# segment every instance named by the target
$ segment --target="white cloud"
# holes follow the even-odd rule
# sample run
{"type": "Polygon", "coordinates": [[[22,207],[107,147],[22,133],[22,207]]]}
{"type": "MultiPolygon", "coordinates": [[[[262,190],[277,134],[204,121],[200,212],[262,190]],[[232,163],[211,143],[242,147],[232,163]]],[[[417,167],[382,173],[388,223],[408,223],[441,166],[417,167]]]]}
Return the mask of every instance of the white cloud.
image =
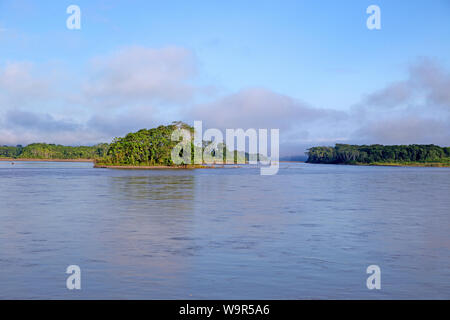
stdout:
{"type": "Polygon", "coordinates": [[[368,121],[361,128],[356,131],[355,136],[366,144],[435,144],[444,146],[448,146],[450,141],[450,127],[448,124],[449,119],[440,120],[427,117],[423,117],[415,115],[408,115],[376,121],[368,121]]]}
{"type": "Polygon", "coordinates": [[[33,74],[33,64],[29,62],[10,62],[0,69],[0,102],[2,105],[15,106],[32,103],[36,101],[40,101],[51,96],[51,86],[52,82],[49,76],[41,76],[33,74]]]}
{"type": "Polygon", "coordinates": [[[429,108],[442,108],[450,109],[450,73],[441,65],[436,61],[431,59],[423,58],[416,63],[410,66],[407,79],[403,81],[395,82],[382,89],[368,95],[362,103],[363,106],[368,107],[396,108],[405,106],[405,104],[412,103],[416,103],[420,101],[429,108]]]}
{"type": "Polygon", "coordinates": [[[189,116],[196,120],[203,120],[208,125],[212,127],[225,128],[268,128],[291,129],[295,127],[300,127],[312,122],[317,123],[326,119],[333,121],[338,119],[342,119],[346,117],[345,113],[333,110],[316,108],[312,107],[305,103],[292,98],[267,89],[259,88],[249,88],[227,96],[212,102],[194,106],[189,112],[189,116]]]}
{"type": "Polygon", "coordinates": [[[196,72],[196,65],[194,56],[188,49],[173,47],[158,49],[139,47],[129,47],[109,55],[92,59],[90,74],[83,92],[87,100],[105,107],[119,107],[124,104],[144,101],[158,104],[177,103],[185,103],[191,100],[195,93],[195,89],[190,83],[196,72]]]}
{"type": "Polygon", "coordinates": [[[450,74],[444,67],[434,60],[422,58],[414,64],[409,67],[407,80],[393,83],[380,90],[368,95],[353,111],[352,116],[360,123],[349,138],[360,143],[403,144],[412,144],[416,143],[450,145],[450,74]]]}

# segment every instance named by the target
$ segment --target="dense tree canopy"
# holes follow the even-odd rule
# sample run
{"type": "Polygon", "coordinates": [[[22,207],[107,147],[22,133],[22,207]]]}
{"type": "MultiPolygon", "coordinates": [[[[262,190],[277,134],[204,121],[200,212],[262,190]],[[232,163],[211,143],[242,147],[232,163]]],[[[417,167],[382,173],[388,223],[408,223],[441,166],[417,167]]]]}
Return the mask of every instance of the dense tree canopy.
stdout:
{"type": "Polygon", "coordinates": [[[122,138],[115,138],[111,144],[106,156],[98,161],[98,163],[109,165],[172,165],[171,153],[173,148],[179,143],[176,141],[172,141],[171,136],[173,131],[178,128],[187,129],[193,132],[193,128],[181,122],[176,122],[167,126],[160,126],[156,128],[140,130],[134,133],[130,133],[122,138]]]}
{"type": "Polygon", "coordinates": [[[6,146],[6,145],[0,147],[0,157],[11,158],[16,158],[22,153],[23,147],[19,145],[15,147],[13,146],[6,146]]]}
{"type": "MultiPolygon", "coordinates": [[[[182,122],[174,122],[170,125],[166,126],[162,125],[156,128],[148,129],[143,129],[133,133],[128,134],[122,138],[115,138],[111,144],[106,156],[96,161],[98,165],[129,166],[170,166],[174,165],[172,158],[172,151],[179,141],[172,141],[171,136],[175,129],[179,128],[189,130],[191,134],[191,144],[190,142],[191,154],[190,159],[182,163],[187,165],[194,164],[194,148],[197,148],[196,152],[201,155],[212,141],[203,141],[202,147],[194,147],[193,141],[194,133],[194,128],[182,122]]],[[[222,161],[225,162],[227,158],[232,158],[234,163],[243,163],[249,160],[250,155],[245,152],[229,151],[222,142],[217,148],[222,148],[223,157],[222,161]]],[[[207,163],[213,163],[215,154],[214,149],[211,149],[211,159],[202,159],[207,163]]],[[[180,157],[183,152],[183,147],[180,150],[180,157]]]]}
{"type": "MultiPolygon", "coordinates": [[[[37,143],[31,144],[25,147],[20,146],[12,147],[4,146],[0,148],[0,157],[6,158],[37,159],[91,159],[96,160],[96,163],[101,165],[126,166],[169,166],[174,165],[172,158],[172,150],[178,145],[179,141],[172,141],[172,134],[177,128],[190,130],[191,136],[191,140],[190,144],[191,152],[191,157],[181,164],[194,164],[194,146],[193,142],[194,132],[194,128],[182,122],[173,122],[172,124],[150,129],[143,129],[133,133],[128,133],[125,137],[115,138],[111,144],[101,144],[93,146],[81,146],[75,147],[41,143],[37,143]]],[[[225,144],[221,143],[218,147],[223,149],[223,163],[228,159],[233,159],[233,163],[241,163],[248,162],[250,155],[246,152],[231,151],[227,149],[225,144]]],[[[197,154],[203,154],[206,148],[212,141],[204,141],[202,146],[197,148],[197,154]]],[[[202,159],[208,163],[214,163],[215,148],[208,148],[211,152],[211,158],[202,159]]],[[[260,159],[261,155],[253,155],[252,159],[256,158],[260,159]]],[[[183,147],[180,150],[180,157],[183,153],[183,147]]]]}
{"type": "Polygon", "coordinates": [[[307,162],[312,163],[347,164],[355,164],[359,163],[363,164],[397,162],[401,163],[406,162],[448,162],[450,158],[450,147],[441,147],[434,145],[393,145],[389,146],[377,145],[359,145],[336,144],[336,147],[313,147],[308,150],[308,158],[307,162]]]}
{"type": "Polygon", "coordinates": [[[0,157],[28,159],[95,159],[104,156],[108,148],[108,144],[100,144],[93,146],[79,146],[75,147],[41,143],[35,143],[24,147],[20,146],[12,147],[0,147],[0,157]]]}

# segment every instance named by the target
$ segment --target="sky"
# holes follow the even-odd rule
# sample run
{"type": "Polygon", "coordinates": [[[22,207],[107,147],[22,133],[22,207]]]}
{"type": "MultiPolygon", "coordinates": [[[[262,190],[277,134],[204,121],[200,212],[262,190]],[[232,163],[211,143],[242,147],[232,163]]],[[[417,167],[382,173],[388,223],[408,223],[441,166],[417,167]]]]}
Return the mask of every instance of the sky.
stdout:
{"type": "Polygon", "coordinates": [[[195,120],[202,120],[205,128],[275,128],[280,129],[281,155],[301,155],[309,146],[341,143],[370,144],[427,144],[450,145],[450,0],[381,1],[377,0],[262,1],[251,0],[131,1],[81,0],[63,1],[0,0],[0,146],[44,142],[71,145],[93,145],[134,131],[180,120],[192,125],[195,120]],[[381,13],[381,30],[369,30],[366,25],[368,5],[378,5],[381,13]],[[70,15],[65,11],[69,5],[78,5],[81,11],[81,30],[67,29],[66,22],[70,15]]]}

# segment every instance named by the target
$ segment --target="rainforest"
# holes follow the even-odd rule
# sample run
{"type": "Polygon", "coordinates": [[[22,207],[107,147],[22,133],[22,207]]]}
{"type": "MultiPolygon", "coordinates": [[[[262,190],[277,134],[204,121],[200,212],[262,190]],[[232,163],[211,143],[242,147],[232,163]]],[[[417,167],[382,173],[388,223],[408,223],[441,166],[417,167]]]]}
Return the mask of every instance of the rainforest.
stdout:
{"type": "Polygon", "coordinates": [[[66,146],[54,144],[38,143],[34,143],[23,147],[22,145],[12,146],[0,146],[0,158],[14,159],[59,160],[92,160],[103,157],[110,146],[105,143],[99,144],[92,146],[66,146]]]}
{"type": "Polygon", "coordinates": [[[360,145],[336,144],[335,147],[327,147],[323,146],[310,148],[307,153],[308,155],[307,163],[338,164],[382,165],[402,165],[425,166],[450,166],[450,147],[442,147],[431,144],[432,145],[390,145],[386,146],[377,144],[375,145],[360,145]]]}
{"type": "MultiPolygon", "coordinates": [[[[178,143],[178,141],[172,139],[171,134],[177,129],[184,129],[189,130],[193,136],[194,128],[183,122],[175,121],[168,125],[161,125],[155,128],[147,129],[142,129],[136,132],[129,133],[123,137],[117,137],[109,144],[103,143],[92,146],[66,146],[54,144],[38,143],[30,144],[24,147],[22,145],[12,146],[4,146],[0,147],[0,159],[16,160],[90,160],[99,166],[130,166],[134,167],[157,166],[174,166],[171,155],[171,152],[178,143]]],[[[243,163],[248,162],[250,155],[245,152],[231,151],[227,149],[225,144],[219,144],[218,148],[223,148],[223,161],[228,157],[234,158],[234,163],[243,163]]],[[[191,150],[198,149],[202,149],[196,151],[202,154],[207,146],[212,141],[204,141],[204,145],[200,148],[191,143],[191,150]]],[[[193,165],[194,152],[193,151],[191,161],[186,161],[183,165],[193,165]]],[[[257,155],[258,161],[261,157],[257,155]]],[[[211,155],[214,156],[214,149],[211,155]]]]}

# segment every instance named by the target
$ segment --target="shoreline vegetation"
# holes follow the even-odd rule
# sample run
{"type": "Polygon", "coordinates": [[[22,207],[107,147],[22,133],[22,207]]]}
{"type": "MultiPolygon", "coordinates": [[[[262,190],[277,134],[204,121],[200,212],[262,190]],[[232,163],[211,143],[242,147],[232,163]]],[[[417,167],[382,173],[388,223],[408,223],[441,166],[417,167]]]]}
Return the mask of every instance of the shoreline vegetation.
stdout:
{"type": "MultiPolygon", "coordinates": [[[[18,162],[23,161],[64,162],[93,162],[95,168],[128,169],[187,169],[236,167],[236,165],[249,163],[249,159],[261,159],[262,155],[228,150],[225,144],[219,145],[219,150],[223,151],[223,163],[214,164],[215,150],[211,149],[210,159],[202,164],[194,164],[194,153],[203,154],[211,141],[205,141],[201,147],[195,147],[192,140],[189,147],[189,141],[178,150],[181,157],[184,148],[190,147],[191,153],[191,158],[184,159],[181,164],[175,164],[172,160],[172,151],[179,146],[179,141],[172,141],[171,136],[175,129],[187,129],[193,134],[193,128],[182,122],[174,122],[170,125],[149,129],[143,129],[133,133],[129,133],[124,137],[114,139],[111,144],[103,143],[92,146],[65,146],[53,144],[35,143],[25,146],[0,146],[0,161],[18,162]],[[226,160],[232,159],[231,163],[226,160]]],[[[318,146],[308,149],[306,163],[375,166],[405,166],[428,167],[450,167],[450,147],[441,147],[434,145],[359,145],[337,144],[333,147],[318,146]]]]}
{"type": "Polygon", "coordinates": [[[404,166],[427,167],[450,167],[450,147],[441,147],[434,145],[391,145],[387,146],[379,145],[358,145],[336,144],[335,147],[314,147],[309,149],[307,153],[308,157],[306,163],[327,164],[353,165],[376,166],[404,166]]]}
{"type": "Polygon", "coordinates": [[[11,162],[90,162],[94,163],[94,159],[48,159],[28,158],[4,158],[0,157],[0,161],[11,162]]]}
{"type": "Polygon", "coordinates": [[[19,145],[15,147],[4,146],[0,148],[0,161],[44,161],[67,162],[93,162],[95,168],[127,169],[205,169],[213,168],[236,167],[236,165],[248,163],[249,159],[261,159],[260,155],[228,150],[225,144],[218,145],[218,149],[222,151],[224,157],[215,154],[214,148],[208,146],[212,141],[205,141],[203,146],[195,147],[192,140],[180,145],[180,141],[172,141],[172,133],[178,129],[189,130],[193,138],[194,128],[182,122],[174,122],[166,127],[162,125],[151,129],[143,129],[133,133],[128,133],[125,137],[115,138],[111,144],[102,143],[91,147],[87,146],[72,147],[52,144],[36,143],[23,147],[19,145]],[[202,164],[194,164],[194,157],[196,153],[211,157],[202,164]],[[176,147],[182,161],[179,165],[172,161],[172,153],[176,147]],[[186,158],[182,158],[184,147],[196,152],[190,152],[191,156],[186,158]],[[207,147],[212,151],[206,155],[203,154],[207,147]],[[233,159],[230,164],[226,159],[233,159]]]}
{"type": "Polygon", "coordinates": [[[251,155],[245,152],[229,151],[224,143],[217,146],[218,150],[222,151],[222,155],[216,157],[216,150],[210,146],[211,141],[204,141],[202,146],[195,146],[193,141],[194,133],[194,128],[182,122],[174,122],[166,126],[161,125],[156,128],[148,129],[143,129],[133,133],[128,133],[125,137],[119,138],[115,138],[104,156],[95,160],[95,168],[152,169],[186,169],[215,168],[248,163],[249,159],[252,157],[259,159],[260,155],[251,155]],[[172,140],[172,133],[176,130],[185,130],[189,131],[192,139],[184,142],[172,140]],[[203,164],[196,164],[194,160],[195,154],[203,154],[203,164]],[[174,154],[179,157],[180,162],[174,163],[174,154]],[[188,156],[183,158],[185,149],[188,156]],[[234,159],[229,163],[227,159],[234,159]],[[215,164],[215,162],[224,162],[219,164],[215,164]],[[212,151],[205,153],[207,149],[212,151]]]}
{"type": "Polygon", "coordinates": [[[92,146],[65,146],[53,144],[39,143],[28,144],[26,147],[19,145],[14,147],[8,146],[0,146],[0,160],[5,161],[35,161],[80,162],[92,162],[96,159],[103,157],[106,153],[109,147],[109,145],[105,143],[99,144],[92,146]]]}
{"type": "Polygon", "coordinates": [[[157,165],[152,166],[140,165],[129,166],[125,165],[110,165],[94,164],[94,168],[98,168],[119,169],[135,169],[137,170],[142,169],[146,170],[155,169],[172,169],[176,170],[203,169],[207,169],[224,168],[225,166],[229,166],[234,168],[238,168],[240,166],[232,165],[221,164],[211,165],[169,165],[171,166],[157,165]]]}
{"type": "MultiPolygon", "coordinates": [[[[450,167],[450,163],[438,162],[376,162],[374,163],[368,163],[370,164],[362,163],[356,163],[352,165],[367,166],[380,166],[401,167],[450,167]]],[[[351,165],[353,164],[348,164],[351,165]]]]}

